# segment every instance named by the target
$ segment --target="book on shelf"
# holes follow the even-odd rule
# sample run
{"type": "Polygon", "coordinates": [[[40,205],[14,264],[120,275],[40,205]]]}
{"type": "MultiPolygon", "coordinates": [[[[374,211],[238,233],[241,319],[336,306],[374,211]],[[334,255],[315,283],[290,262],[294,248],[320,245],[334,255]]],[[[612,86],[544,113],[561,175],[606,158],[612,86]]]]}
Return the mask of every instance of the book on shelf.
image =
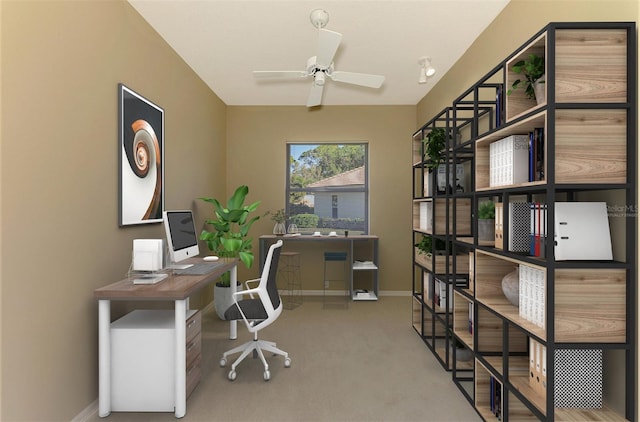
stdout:
{"type": "Polygon", "coordinates": [[[467,288],[468,282],[466,278],[458,277],[460,278],[450,278],[449,283],[436,275],[435,284],[434,291],[437,298],[435,302],[438,307],[444,308],[448,305],[449,309],[453,309],[453,289],[454,285],[459,288],[467,288]]]}
{"type": "Polygon", "coordinates": [[[494,210],[495,216],[495,248],[499,249],[503,249],[503,239],[504,235],[503,230],[503,216],[504,210],[503,203],[499,202],[495,204],[494,210]]]}
{"type": "Polygon", "coordinates": [[[529,255],[537,257],[545,258],[546,254],[547,228],[547,204],[537,202],[529,203],[530,209],[530,222],[529,255]]]}
{"type": "Polygon", "coordinates": [[[529,177],[528,182],[545,180],[544,169],[544,128],[538,127],[529,133],[529,177]]]}
{"type": "Polygon", "coordinates": [[[509,212],[508,210],[509,217],[508,221],[509,227],[508,240],[508,250],[512,252],[528,252],[530,249],[530,238],[531,230],[530,223],[531,203],[527,202],[511,202],[508,204],[509,212]]]}
{"type": "Polygon", "coordinates": [[[505,120],[504,115],[504,92],[503,85],[499,84],[496,88],[496,97],[495,120],[495,128],[501,127],[505,120]]]}
{"type": "Polygon", "coordinates": [[[545,328],[545,274],[544,270],[532,267],[524,264],[520,264],[518,273],[519,275],[519,296],[518,309],[520,317],[530,322],[543,329],[545,328]]]}
{"type": "Polygon", "coordinates": [[[489,396],[490,409],[491,413],[499,420],[501,420],[502,412],[502,386],[500,382],[496,378],[491,375],[490,378],[490,387],[489,391],[490,397],[489,396]]]}
{"type": "Polygon", "coordinates": [[[513,135],[496,141],[489,145],[489,183],[490,187],[494,187],[517,184],[527,182],[529,178],[528,172],[529,164],[529,135],[513,135]]]}
{"type": "Polygon", "coordinates": [[[463,192],[465,191],[464,180],[464,164],[449,164],[449,171],[448,190],[447,187],[446,164],[440,164],[437,169],[437,189],[438,193],[444,193],[463,192]]]}
{"type": "Polygon", "coordinates": [[[432,221],[431,202],[420,202],[419,207],[419,229],[424,230],[431,230],[432,225],[432,221]]]}
{"type": "Polygon", "coordinates": [[[536,393],[542,397],[546,397],[546,387],[547,383],[546,376],[546,346],[537,341],[531,337],[529,339],[529,358],[530,362],[529,381],[530,386],[536,393]]]}

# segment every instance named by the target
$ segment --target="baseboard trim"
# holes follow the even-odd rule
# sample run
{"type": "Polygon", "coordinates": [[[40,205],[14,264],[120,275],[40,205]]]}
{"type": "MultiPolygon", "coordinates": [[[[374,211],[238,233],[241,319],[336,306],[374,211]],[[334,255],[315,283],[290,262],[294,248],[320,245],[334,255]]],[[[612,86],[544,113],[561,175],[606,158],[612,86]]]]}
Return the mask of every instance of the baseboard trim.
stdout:
{"type": "Polygon", "coordinates": [[[71,422],[85,422],[90,420],[95,419],[95,415],[98,413],[99,407],[98,399],[96,399],[88,406],[71,420],[71,422]]]}
{"type": "MultiPolygon", "coordinates": [[[[411,296],[411,291],[379,291],[379,296],[411,296]]],[[[299,293],[303,296],[322,296],[325,294],[323,290],[303,290],[299,293]]],[[[325,292],[328,296],[337,296],[344,295],[344,291],[333,290],[325,292]]],[[[280,296],[289,296],[289,292],[285,290],[280,290],[280,296]]]]}

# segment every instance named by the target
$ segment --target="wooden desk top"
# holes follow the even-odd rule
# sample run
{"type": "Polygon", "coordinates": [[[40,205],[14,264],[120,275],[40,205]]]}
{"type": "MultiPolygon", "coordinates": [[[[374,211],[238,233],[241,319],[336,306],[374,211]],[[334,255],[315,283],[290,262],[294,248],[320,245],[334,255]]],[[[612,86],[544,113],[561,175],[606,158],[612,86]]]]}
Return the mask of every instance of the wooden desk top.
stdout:
{"type": "MultiPolygon", "coordinates": [[[[238,263],[238,259],[223,259],[219,261],[221,265],[208,274],[204,275],[169,275],[169,277],[155,284],[133,284],[132,279],[128,278],[94,290],[94,297],[99,300],[103,299],[112,300],[182,300],[187,298],[217,279],[224,273],[232,269],[238,263]]],[[[194,258],[184,263],[197,263],[202,262],[202,258],[194,258]]]]}
{"type": "Polygon", "coordinates": [[[281,236],[275,235],[261,235],[259,239],[268,239],[288,241],[354,241],[363,240],[378,239],[378,236],[372,235],[351,235],[347,236],[341,235],[335,236],[321,235],[323,236],[303,235],[292,235],[286,234],[281,236]]]}

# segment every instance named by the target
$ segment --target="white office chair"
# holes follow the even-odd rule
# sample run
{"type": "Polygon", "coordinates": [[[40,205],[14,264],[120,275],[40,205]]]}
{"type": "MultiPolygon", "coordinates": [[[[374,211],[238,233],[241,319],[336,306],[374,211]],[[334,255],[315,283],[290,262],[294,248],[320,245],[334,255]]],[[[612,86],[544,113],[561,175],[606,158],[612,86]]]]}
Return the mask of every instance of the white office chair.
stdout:
{"type": "Polygon", "coordinates": [[[283,306],[277,287],[277,272],[280,253],[283,242],[280,240],[270,246],[260,278],[246,281],[246,290],[235,293],[233,297],[234,304],[229,307],[224,314],[226,320],[243,320],[249,332],[254,334],[254,339],[224,353],[220,361],[220,366],[226,366],[228,356],[236,353],[243,352],[232,365],[228,378],[232,381],[236,379],[236,367],[251,353],[260,357],[265,368],[264,377],[265,382],[270,379],[269,366],[264,356],[263,350],[284,356],[284,367],[290,367],[291,363],[288,353],[277,348],[276,343],[258,339],[258,332],[275,321],[282,312],[283,306]],[[238,296],[246,295],[250,295],[250,299],[244,299],[238,300],[238,296]],[[249,283],[259,282],[257,287],[251,289],[249,283]]]}

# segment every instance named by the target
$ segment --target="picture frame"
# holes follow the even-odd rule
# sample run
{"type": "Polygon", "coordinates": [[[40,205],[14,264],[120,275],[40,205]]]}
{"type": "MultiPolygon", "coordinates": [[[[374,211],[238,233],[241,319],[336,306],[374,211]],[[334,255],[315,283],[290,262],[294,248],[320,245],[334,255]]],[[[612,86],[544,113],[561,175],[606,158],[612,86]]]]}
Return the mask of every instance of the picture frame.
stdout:
{"type": "Polygon", "coordinates": [[[119,176],[119,226],[124,226],[162,222],[162,216],[164,209],[164,110],[160,107],[121,83],[118,86],[119,176]]]}

